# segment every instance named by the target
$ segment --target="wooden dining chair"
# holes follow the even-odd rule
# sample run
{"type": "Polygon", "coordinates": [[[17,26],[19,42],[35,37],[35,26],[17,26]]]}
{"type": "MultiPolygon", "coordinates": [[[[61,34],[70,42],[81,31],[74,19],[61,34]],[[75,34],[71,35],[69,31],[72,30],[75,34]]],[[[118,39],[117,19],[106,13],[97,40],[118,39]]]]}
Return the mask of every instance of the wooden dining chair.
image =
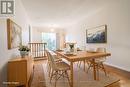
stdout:
{"type": "MultiPolygon", "coordinates": [[[[98,73],[99,73],[99,69],[102,69],[104,72],[106,76],[107,74],[103,63],[106,61],[106,57],[103,57],[95,59],[95,64],[97,72],[98,73]]],[[[106,52],[106,49],[104,48],[99,47],[101,48],[97,48],[96,52],[106,52]]],[[[88,66],[89,64],[87,71],[87,73],[92,66],[93,68],[93,61],[90,60],[88,66]]]]}
{"type": "Polygon", "coordinates": [[[69,80],[68,81],[70,85],[69,75],[68,77],[68,72],[66,71],[70,70],[70,66],[66,63],[62,61],[58,62],[54,61],[54,58],[48,50],[47,52],[48,58],[48,62],[52,70],[50,78],[50,84],[52,79],[53,79],[54,76],[55,78],[55,82],[54,86],[56,87],[56,82],[57,84],[58,79],[60,79],[60,77],[65,77],[69,80]]]}

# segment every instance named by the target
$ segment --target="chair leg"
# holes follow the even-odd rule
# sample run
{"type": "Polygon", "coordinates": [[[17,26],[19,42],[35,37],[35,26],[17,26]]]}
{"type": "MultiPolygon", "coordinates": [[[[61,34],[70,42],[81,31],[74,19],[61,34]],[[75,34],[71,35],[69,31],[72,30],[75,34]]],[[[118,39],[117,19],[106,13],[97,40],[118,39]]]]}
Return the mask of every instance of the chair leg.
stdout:
{"type": "Polygon", "coordinates": [[[88,74],[89,69],[92,67],[92,63],[90,63],[88,67],[87,72],[88,74]]]}
{"type": "Polygon", "coordinates": [[[77,68],[79,65],[79,60],[77,63],[77,68]]]}
{"type": "Polygon", "coordinates": [[[80,67],[81,65],[81,61],[78,61],[77,66],[80,67]]]}
{"type": "Polygon", "coordinates": [[[59,71],[61,72],[57,74],[59,74],[59,78],[58,76],[57,81],[62,75],[64,79],[64,73],[66,72],[62,71],[59,71]]]}
{"type": "Polygon", "coordinates": [[[66,70],[65,73],[67,77],[70,87],[71,86],[69,76],[66,70]]]}
{"type": "Polygon", "coordinates": [[[47,62],[46,66],[47,68],[48,76],[50,77],[51,72],[51,68],[49,63],[47,62]]]}
{"type": "Polygon", "coordinates": [[[106,77],[107,75],[107,73],[104,67],[103,63],[101,63],[102,68],[105,74],[106,77]]]}
{"type": "Polygon", "coordinates": [[[50,66],[47,68],[49,68],[48,71],[48,76],[50,77],[51,76],[51,72],[52,70],[50,66]]]}
{"type": "Polygon", "coordinates": [[[86,64],[85,63],[86,61],[84,59],[83,63],[84,63],[83,69],[84,67],[84,72],[85,70],[86,64]]]}
{"type": "Polygon", "coordinates": [[[97,63],[96,67],[97,73],[97,78],[99,81],[99,65],[97,63]]]}
{"type": "Polygon", "coordinates": [[[70,86],[70,81],[69,76],[67,72],[67,70],[59,72],[60,71],[54,71],[53,69],[50,77],[50,84],[53,77],[54,75],[55,77],[55,81],[54,86],[56,87],[58,79],[62,76],[67,78],[70,86]],[[58,77],[58,75],[59,75],[59,76],[58,77]],[[67,76],[64,76],[65,75],[67,76]]]}
{"type": "Polygon", "coordinates": [[[54,70],[52,70],[52,72],[50,74],[50,84],[52,79],[52,78],[54,74],[54,70]]]}
{"type": "Polygon", "coordinates": [[[83,68],[85,72],[85,65],[86,67],[85,60],[81,61],[78,61],[77,65],[80,69],[82,62],[84,63],[83,68]]]}
{"type": "Polygon", "coordinates": [[[47,72],[49,71],[49,65],[48,60],[46,64],[47,72]]]}
{"type": "Polygon", "coordinates": [[[86,60],[88,67],[90,64],[88,63],[90,62],[86,60]]]}
{"type": "Polygon", "coordinates": [[[58,71],[56,71],[55,74],[55,87],[56,87],[56,85],[58,78],[57,80],[58,71]]]}

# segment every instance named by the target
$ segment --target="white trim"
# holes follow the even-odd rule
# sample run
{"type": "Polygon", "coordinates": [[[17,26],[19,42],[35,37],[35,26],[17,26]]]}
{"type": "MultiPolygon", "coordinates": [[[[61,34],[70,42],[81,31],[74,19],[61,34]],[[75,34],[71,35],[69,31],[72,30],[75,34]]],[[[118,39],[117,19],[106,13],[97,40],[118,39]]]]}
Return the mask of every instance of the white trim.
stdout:
{"type": "Polygon", "coordinates": [[[130,69],[127,69],[122,67],[116,66],[118,65],[111,64],[107,62],[106,62],[103,64],[109,65],[114,67],[125,71],[130,72],[130,69]]]}

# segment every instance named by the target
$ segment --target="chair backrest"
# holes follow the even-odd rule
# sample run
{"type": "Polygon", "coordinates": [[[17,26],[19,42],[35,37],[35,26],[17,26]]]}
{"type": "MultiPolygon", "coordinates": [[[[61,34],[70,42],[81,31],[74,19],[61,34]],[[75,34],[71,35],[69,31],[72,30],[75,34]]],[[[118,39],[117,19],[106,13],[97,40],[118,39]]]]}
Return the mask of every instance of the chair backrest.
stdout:
{"type": "Polygon", "coordinates": [[[95,50],[98,52],[106,52],[106,48],[100,47],[95,50]]]}
{"type": "MultiPolygon", "coordinates": [[[[95,50],[98,52],[105,52],[106,54],[106,48],[100,47],[95,50]]],[[[98,58],[97,60],[104,61],[106,60],[106,57],[100,57],[102,58],[98,58]]]]}
{"type": "Polygon", "coordinates": [[[56,64],[54,60],[54,58],[49,51],[46,51],[48,57],[48,61],[52,69],[56,69],[56,64]]]}

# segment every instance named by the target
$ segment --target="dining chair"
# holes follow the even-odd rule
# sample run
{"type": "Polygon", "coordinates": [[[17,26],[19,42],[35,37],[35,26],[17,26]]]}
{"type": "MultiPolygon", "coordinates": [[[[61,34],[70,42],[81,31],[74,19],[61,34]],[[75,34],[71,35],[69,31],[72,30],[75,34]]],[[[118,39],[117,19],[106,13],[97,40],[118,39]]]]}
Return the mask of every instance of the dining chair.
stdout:
{"type": "Polygon", "coordinates": [[[51,55],[52,54],[48,51],[47,50],[48,62],[52,70],[51,74],[50,75],[50,84],[52,79],[53,79],[54,76],[55,78],[55,82],[54,86],[56,87],[56,82],[57,84],[58,79],[60,79],[60,77],[65,77],[69,80],[68,81],[70,85],[69,75],[68,77],[68,72],[66,71],[70,70],[70,66],[66,63],[62,61],[58,62],[54,61],[54,57],[55,56],[51,55]]]}
{"type": "MultiPolygon", "coordinates": [[[[60,58],[56,55],[58,54],[56,54],[52,51],[48,50],[46,50],[46,55],[47,53],[47,51],[51,53],[52,56],[53,54],[54,61],[57,62],[61,62],[62,60],[62,58],[60,58]]],[[[48,54],[47,57],[47,65],[46,63],[47,71],[50,78],[51,70],[52,70],[50,65],[49,62],[50,61],[48,57],[48,54]]]]}
{"type": "MultiPolygon", "coordinates": [[[[106,61],[106,57],[101,57],[96,59],[95,60],[95,64],[98,75],[99,73],[99,69],[102,69],[104,72],[106,76],[107,74],[103,63],[106,61]]],[[[107,49],[103,48],[100,47],[96,49],[96,52],[106,52],[106,50],[107,49]]],[[[92,66],[93,68],[93,63],[90,59],[89,61],[89,64],[87,65],[89,65],[87,70],[87,74],[89,70],[92,66]]]]}
{"type": "MultiPolygon", "coordinates": [[[[85,72],[86,64],[87,63],[88,65],[88,61],[86,60],[81,60],[83,61],[78,61],[77,64],[78,67],[80,68],[83,63],[83,68],[85,72]]],[[[82,47],[78,47],[77,51],[86,51],[86,46],[80,46],[82,47]]]]}

